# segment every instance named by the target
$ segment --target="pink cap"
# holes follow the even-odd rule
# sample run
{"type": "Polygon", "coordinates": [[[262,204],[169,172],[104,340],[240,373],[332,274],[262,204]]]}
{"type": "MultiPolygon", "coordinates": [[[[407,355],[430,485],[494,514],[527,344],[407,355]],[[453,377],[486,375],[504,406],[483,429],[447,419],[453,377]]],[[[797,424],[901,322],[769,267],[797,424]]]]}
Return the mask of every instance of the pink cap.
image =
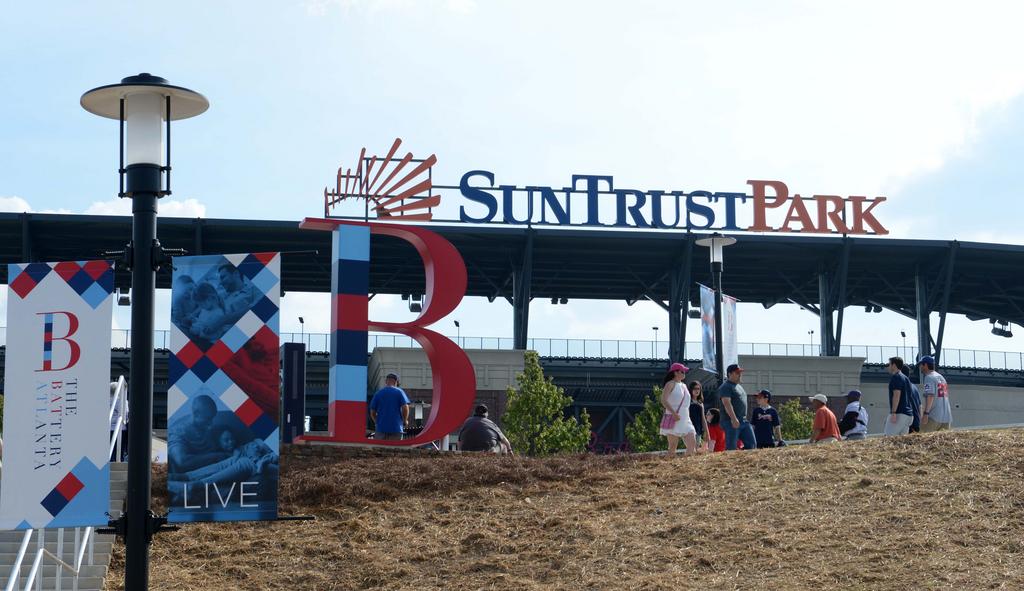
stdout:
{"type": "Polygon", "coordinates": [[[682,371],[685,373],[689,371],[687,366],[681,363],[676,362],[671,365],[669,369],[670,372],[678,371],[682,371]]]}

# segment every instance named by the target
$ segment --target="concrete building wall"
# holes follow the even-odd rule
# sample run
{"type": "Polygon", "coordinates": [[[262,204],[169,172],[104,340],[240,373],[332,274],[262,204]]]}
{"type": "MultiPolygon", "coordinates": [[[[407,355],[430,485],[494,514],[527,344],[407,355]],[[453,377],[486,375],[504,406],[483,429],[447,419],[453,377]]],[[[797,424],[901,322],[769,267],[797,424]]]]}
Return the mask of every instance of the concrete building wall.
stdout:
{"type": "MultiPolygon", "coordinates": [[[[869,433],[881,433],[888,414],[887,383],[873,382],[862,383],[862,358],[740,356],[740,365],[745,369],[743,381],[746,390],[751,396],[763,387],[771,390],[774,396],[783,401],[788,397],[799,396],[807,407],[807,397],[820,392],[829,397],[830,407],[840,419],[846,404],[845,393],[855,388],[863,393],[862,403],[869,413],[869,433]]],[[[1024,390],[1017,388],[958,384],[952,381],[949,385],[953,412],[953,426],[974,426],[1008,424],[1024,422],[1024,390]]]]}

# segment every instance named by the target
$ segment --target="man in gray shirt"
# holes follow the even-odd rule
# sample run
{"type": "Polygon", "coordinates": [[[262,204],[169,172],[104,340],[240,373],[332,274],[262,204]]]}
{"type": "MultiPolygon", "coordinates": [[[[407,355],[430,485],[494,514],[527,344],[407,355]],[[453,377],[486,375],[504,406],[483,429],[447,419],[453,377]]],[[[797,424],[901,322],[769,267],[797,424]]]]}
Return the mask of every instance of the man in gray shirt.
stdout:
{"type": "Polygon", "coordinates": [[[918,363],[922,376],[923,393],[924,397],[921,410],[921,432],[946,430],[950,428],[952,418],[948,387],[945,378],[935,370],[935,359],[931,356],[923,356],[918,363]]]}
{"type": "Polygon", "coordinates": [[[718,395],[720,399],[721,423],[725,433],[727,450],[736,450],[741,440],[745,450],[752,450],[757,448],[756,440],[752,427],[747,419],[747,395],[741,384],[743,369],[735,363],[727,367],[727,378],[718,389],[718,395]]]}

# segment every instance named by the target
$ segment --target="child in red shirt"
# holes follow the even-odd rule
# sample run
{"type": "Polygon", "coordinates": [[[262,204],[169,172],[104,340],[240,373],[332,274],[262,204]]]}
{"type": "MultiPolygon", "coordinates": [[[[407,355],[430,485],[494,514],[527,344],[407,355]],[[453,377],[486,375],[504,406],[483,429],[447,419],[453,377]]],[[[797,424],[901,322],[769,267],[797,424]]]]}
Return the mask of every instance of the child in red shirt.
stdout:
{"type": "Polygon", "coordinates": [[[724,431],[720,425],[720,410],[713,408],[707,411],[708,432],[707,437],[708,445],[710,450],[716,452],[724,452],[726,448],[724,431]]]}

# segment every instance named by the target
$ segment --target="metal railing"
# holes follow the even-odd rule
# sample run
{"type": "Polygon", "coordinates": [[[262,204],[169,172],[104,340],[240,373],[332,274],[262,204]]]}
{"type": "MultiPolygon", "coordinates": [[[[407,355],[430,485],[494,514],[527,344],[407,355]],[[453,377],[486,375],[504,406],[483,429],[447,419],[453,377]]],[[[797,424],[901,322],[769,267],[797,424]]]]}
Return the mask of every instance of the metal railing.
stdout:
{"type": "MultiPolygon", "coordinates": [[[[667,341],[551,338],[530,338],[527,348],[536,351],[543,357],[598,359],[668,359],[668,345],[667,341]]],[[[941,366],[1024,371],[1024,352],[944,348],[941,353],[941,366]]],[[[906,360],[917,359],[916,347],[879,345],[841,345],[840,357],[864,357],[867,364],[885,364],[891,356],[899,356],[906,360]]],[[[748,343],[737,344],[739,355],[800,356],[818,356],[820,352],[819,344],[801,343],[748,343]]],[[[447,336],[466,350],[492,349],[509,350],[514,349],[511,337],[447,336]]],[[[330,351],[330,334],[283,332],[281,342],[305,342],[308,351],[330,351]]],[[[420,347],[414,339],[403,335],[370,333],[368,340],[368,353],[377,347],[420,347]]],[[[130,329],[113,329],[112,347],[128,348],[130,344],[130,329]]],[[[701,342],[686,342],[683,358],[692,360],[702,358],[701,342]]],[[[155,330],[153,347],[167,349],[170,345],[170,330],[155,330]]],[[[6,344],[6,329],[0,326],[0,344],[6,344]]]]}
{"type": "MultiPolygon", "coordinates": [[[[527,348],[536,351],[543,357],[597,359],[607,358],[620,359],[668,359],[668,343],[664,341],[638,340],[532,338],[527,341],[527,348]]],[[[945,367],[962,367],[1013,370],[1024,370],[1024,352],[993,351],[945,348],[941,355],[941,365],[945,367]]],[[[842,345],[840,349],[840,357],[863,357],[868,364],[885,364],[891,356],[899,356],[907,360],[917,359],[915,347],[876,345],[842,345]]],[[[739,355],[793,356],[819,356],[819,345],[786,343],[737,343],[739,355]]],[[[494,349],[509,350],[514,349],[512,337],[496,337],[452,336],[447,336],[466,350],[494,349]]],[[[329,351],[330,334],[321,333],[281,333],[281,342],[304,342],[310,351],[329,351]]],[[[419,344],[409,336],[371,333],[368,338],[368,353],[377,347],[396,347],[419,348],[419,344]]],[[[684,359],[702,359],[702,344],[698,342],[686,342],[684,359]]]]}
{"type": "MultiPolygon", "coordinates": [[[[45,556],[54,562],[55,567],[55,591],[61,591],[65,567],[72,575],[72,590],[78,591],[80,574],[82,569],[83,561],[87,560],[87,565],[94,565],[95,528],[91,526],[86,528],[74,527],[73,561],[69,563],[64,560],[64,546],[65,528],[56,528],[56,548],[54,553],[45,547],[47,530],[43,528],[26,530],[10,572],[5,591],[19,591],[20,587],[21,571],[32,536],[36,533],[37,549],[30,570],[26,577],[24,589],[29,590],[34,584],[37,591],[42,591],[42,578],[40,574],[45,556]]],[[[127,385],[123,376],[119,376],[112,393],[113,397],[108,414],[108,421],[113,428],[107,456],[117,451],[117,458],[121,458],[122,440],[122,427],[125,423],[126,411],[127,385]]]]}

